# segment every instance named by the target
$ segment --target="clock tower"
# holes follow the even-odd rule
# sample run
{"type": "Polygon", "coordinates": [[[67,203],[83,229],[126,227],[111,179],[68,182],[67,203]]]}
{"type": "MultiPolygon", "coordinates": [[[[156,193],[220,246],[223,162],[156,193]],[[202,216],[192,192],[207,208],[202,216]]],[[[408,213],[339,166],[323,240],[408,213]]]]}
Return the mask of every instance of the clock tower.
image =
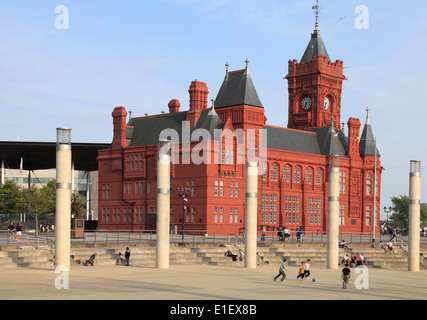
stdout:
{"type": "Polygon", "coordinates": [[[288,128],[299,129],[306,129],[331,126],[333,122],[335,130],[341,130],[340,114],[341,102],[342,82],[347,79],[343,74],[343,61],[338,60],[331,62],[318,27],[318,5],[313,7],[316,11],[316,24],[309,43],[300,62],[295,59],[288,62],[288,75],[284,78],[288,80],[289,107],[288,114],[288,128]]]}

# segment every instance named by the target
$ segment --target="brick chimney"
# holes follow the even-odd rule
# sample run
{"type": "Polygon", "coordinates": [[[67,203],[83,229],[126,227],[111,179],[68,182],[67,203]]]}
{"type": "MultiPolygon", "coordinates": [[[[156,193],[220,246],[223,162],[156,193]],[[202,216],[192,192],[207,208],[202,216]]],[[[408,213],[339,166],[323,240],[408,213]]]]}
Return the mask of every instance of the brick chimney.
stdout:
{"type": "Polygon", "coordinates": [[[168,104],[169,109],[169,113],[175,113],[179,112],[181,104],[178,99],[172,99],[168,104]]]}
{"type": "Polygon", "coordinates": [[[201,110],[207,109],[207,100],[209,91],[208,90],[206,83],[195,80],[191,84],[189,89],[190,99],[190,108],[187,114],[187,118],[186,120],[190,122],[190,127],[193,127],[198,116],[201,110]]]}
{"type": "Polygon", "coordinates": [[[209,91],[208,90],[206,83],[195,80],[191,84],[189,89],[190,99],[190,111],[194,111],[198,113],[200,110],[207,109],[207,99],[209,91]]]}
{"type": "Polygon", "coordinates": [[[113,128],[114,132],[112,144],[112,148],[123,148],[127,145],[128,141],[126,138],[126,124],[127,114],[128,114],[126,110],[123,106],[119,107],[116,107],[112,113],[113,121],[113,128]]]}
{"type": "Polygon", "coordinates": [[[348,126],[348,153],[347,153],[349,157],[360,157],[359,150],[359,140],[358,140],[361,123],[359,119],[355,118],[349,118],[349,120],[347,124],[348,126]]]}

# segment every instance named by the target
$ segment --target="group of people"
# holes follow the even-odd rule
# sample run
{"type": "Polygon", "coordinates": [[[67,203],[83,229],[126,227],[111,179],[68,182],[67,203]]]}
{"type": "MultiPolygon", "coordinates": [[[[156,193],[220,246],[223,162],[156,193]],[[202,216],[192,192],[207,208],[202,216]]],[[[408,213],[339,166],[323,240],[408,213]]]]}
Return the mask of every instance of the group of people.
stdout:
{"type": "Polygon", "coordinates": [[[227,249],[226,253],[225,251],[225,256],[227,257],[231,257],[233,261],[237,261],[237,255],[239,259],[239,261],[243,261],[243,258],[244,254],[242,250],[240,248],[239,251],[238,255],[232,253],[230,249],[227,249]]]}
{"type": "MultiPolygon", "coordinates": [[[[297,278],[302,280],[310,276],[310,259],[307,259],[307,261],[301,263],[298,273],[297,278]]],[[[287,273],[286,264],[287,260],[285,257],[279,268],[279,273],[274,277],[274,281],[275,281],[281,276],[283,277],[279,280],[282,282],[286,279],[286,275],[285,270],[287,273]]]]}
{"type": "Polygon", "coordinates": [[[13,240],[20,241],[21,236],[23,227],[22,223],[18,223],[18,224],[15,228],[15,226],[12,221],[8,227],[9,237],[9,241],[15,241],[13,240]]]}
{"type": "Polygon", "coordinates": [[[47,224],[41,223],[39,229],[40,227],[40,232],[43,233],[49,233],[50,231],[53,232],[54,230],[54,225],[51,226],[49,222],[45,223],[47,224]]]}
{"type": "MultiPolygon", "coordinates": [[[[297,279],[301,279],[302,280],[310,276],[310,259],[307,259],[307,261],[302,261],[298,271],[297,279]]],[[[346,263],[344,267],[341,271],[341,277],[343,281],[342,284],[342,288],[346,290],[351,276],[351,270],[348,263],[346,263]]],[[[281,277],[280,281],[283,282],[286,278],[286,272],[288,271],[286,268],[287,259],[285,257],[279,268],[279,272],[274,278],[274,283],[281,275],[281,277]]],[[[315,279],[312,280],[315,281],[315,279]]]]}
{"type": "MultiPolygon", "coordinates": [[[[291,234],[290,230],[286,227],[279,227],[277,230],[277,236],[279,241],[289,242],[290,240],[291,234]]],[[[296,229],[297,242],[302,242],[304,232],[302,227],[300,227],[297,231],[296,229]]],[[[261,242],[264,242],[266,238],[267,231],[265,227],[263,227],[261,231],[261,242]]]]}
{"type": "Polygon", "coordinates": [[[357,253],[353,252],[350,259],[349,254],[346,254],[342,257],[341,262],[342,265],[348,265],[352,267],[356,267],[358,266],[367,264],[367,258],[365,254],[364,253],[360,253],[358,256],[357,253]]]}
{"type": "Polygon", "coordinates": [[[391,238],[386,245],[382,242],[384,241],[380,241],[379,248],[383,250],[387,253],[389,252],[393,252],[393,244],[391,240],[391,238]]]}
{"type": "MultiPolygon", "coordinates": [[[[129,266],[130,254],[131,253],[129,247],[127,247],[125,251],[125,254],[126,266],[129,266]]],[[[119,255],[118,264],[121,265],[123,264],[123,256],[121,252],[119,252],[119,255]]]]}

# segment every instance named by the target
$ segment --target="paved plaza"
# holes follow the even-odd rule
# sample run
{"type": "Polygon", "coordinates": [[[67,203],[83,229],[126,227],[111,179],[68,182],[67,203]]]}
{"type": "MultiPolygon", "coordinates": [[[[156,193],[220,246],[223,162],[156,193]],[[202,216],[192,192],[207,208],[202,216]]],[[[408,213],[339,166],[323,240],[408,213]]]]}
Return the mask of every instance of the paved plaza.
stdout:
{"type": "Polygon", "coordinates": [[[412,272],[401,270],[386,270],[371,268],[366,274],[367,283],[358,282],[369,288],[357,290],[355,280],[364,273],[356,274],[352,268],[352,276],[348,289],[342,289],[342,281],[340,277],[341,268],[334,270],[312,266],[311,278],[302,281],[296,279],[298,271],[297,266],[289,266],[286,280],[282,283],[273,281],[273,277],[277,274],[278,265],[264,265],[251,270],[239,266],[171,265],[169,269],[160,270],[152,266],[137,265],[125,266],[121,265],[101,266],[72,266],[69,276],[68,289],[59,290],[55,286],[55,280],[58,276],[53,269],[29,268],[2,269],[0,279],[0,300],[121,300],[279,300],[381,300],[385,302],[395,299],[427,299],[427,270],[412,272]],[[311,281],[314,276],[318,281],[311,281]]]}

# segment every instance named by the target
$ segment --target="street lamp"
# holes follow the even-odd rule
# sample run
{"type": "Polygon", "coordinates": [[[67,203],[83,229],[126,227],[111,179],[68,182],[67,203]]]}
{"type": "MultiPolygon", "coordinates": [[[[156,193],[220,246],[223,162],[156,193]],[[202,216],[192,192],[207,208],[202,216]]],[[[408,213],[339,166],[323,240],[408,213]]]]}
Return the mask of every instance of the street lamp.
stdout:
{"type": "Polygon", "coordinates": [[[391,206],[387,209],[386,205],[384,208],[384,213],[385,211],[387,219],[386,222],[386,227],[388,231],[388,223],[389,217],[388,219],[388,214],[391,212],[392,208],[391,206]]]}
{"type": "Polygon", "coordinates": [[[187,201],[188,203],[188,198],[189,198],[191,193],[191,189],[189,188],[178,188],[177,187],[178,197],[182,197],[183,202],[182,217],[182,240],[184,243],[184,225],[185,211],[186,207],[185,205],[187,201]]]}

